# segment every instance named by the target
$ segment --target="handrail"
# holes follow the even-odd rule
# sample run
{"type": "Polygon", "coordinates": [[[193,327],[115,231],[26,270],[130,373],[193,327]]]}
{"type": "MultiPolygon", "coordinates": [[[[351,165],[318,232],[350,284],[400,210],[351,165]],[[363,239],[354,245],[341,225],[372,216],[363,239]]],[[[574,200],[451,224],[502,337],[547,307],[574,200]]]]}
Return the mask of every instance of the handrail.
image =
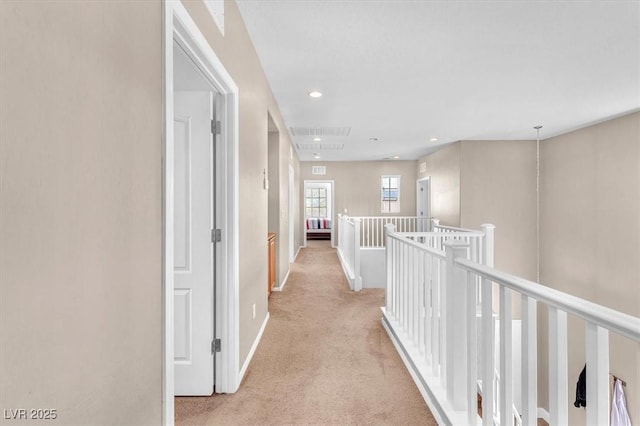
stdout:
{"type": "Polygon", "coordinates": [[[592,323],[598,324],[627,338],[640,342],[640,318],[635,317],[589,301],[519,277],[481,265],[463,258],[455,258],[454,263],[491,281],[498,282],[504,286],[530,296],[549,305],[570,313],[592,323]]]}
{"type": "Polygon", "coordinates": [[[446,253],[443,251],[437,249],[418,242],[407,238],[400,238],[405,236],[405,233],[397,233],[389,233],[389,238],[395,239],[423,251],[427,252],[432,255],[440,258],[444,260],[446,259],[446,253]]]}
{"type": "Polygon", "coordinates": [[[473,233],[478,231],[470,229],[464,228],[456,227],[441,225],[437,224],[433,226],[435,227],[433,228],[455,231],[453,232],[458,232],[473,233]]]}
{"type": "MultiPolygon", "coordinates": [[[[432,231],[430,232],[394,232],[397,234],[410,237],[413,236],[421,237],[424,236],[430,236],[441,237],[443,233],[439,232],[432,231]]],[[[470,230],[469,231],[463,230],[454,232],[448,233],[454,235],[459,234],[465,236],[481,236],[485,234],[482,231],[470,230]]]]}

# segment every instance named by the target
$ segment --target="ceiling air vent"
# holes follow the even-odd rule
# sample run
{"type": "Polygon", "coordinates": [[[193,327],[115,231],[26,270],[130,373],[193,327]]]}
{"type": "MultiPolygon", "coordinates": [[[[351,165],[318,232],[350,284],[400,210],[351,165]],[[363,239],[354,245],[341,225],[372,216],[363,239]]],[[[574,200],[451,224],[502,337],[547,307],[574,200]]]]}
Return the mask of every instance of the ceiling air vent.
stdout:
{"type": "Polygon", "coordinates": [[[299,150],[311,150],[318,151],[339,150],[344,150],[344,144],[340,143],[296,143],[296,148],[299,150]]]}
{"type": "Polygon", "coordinates": [[[349,136],[351,129],[350,127],[290,127],[290,129],[292,136],[320,137],[344,137],[349,136]]]}
{"type": "Polygon", "coordinates": [[[326,173],[326,166],[312,166],[312,174],[315,175],[325,175],[326,173]]]}

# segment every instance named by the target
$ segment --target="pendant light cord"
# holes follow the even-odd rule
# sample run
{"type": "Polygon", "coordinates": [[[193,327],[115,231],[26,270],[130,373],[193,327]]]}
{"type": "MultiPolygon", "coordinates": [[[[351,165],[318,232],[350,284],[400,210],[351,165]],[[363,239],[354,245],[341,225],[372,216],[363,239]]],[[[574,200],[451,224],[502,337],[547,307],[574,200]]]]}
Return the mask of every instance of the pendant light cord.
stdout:
{"type": "Polygon", "coordinates": [[[540,280],[540,130],[543,126],[539,125],[534,127],[536,131],[536,230],[537,250],[536,257],[537,261],[536,270],[536,280],[539,284],[540,280]]]}

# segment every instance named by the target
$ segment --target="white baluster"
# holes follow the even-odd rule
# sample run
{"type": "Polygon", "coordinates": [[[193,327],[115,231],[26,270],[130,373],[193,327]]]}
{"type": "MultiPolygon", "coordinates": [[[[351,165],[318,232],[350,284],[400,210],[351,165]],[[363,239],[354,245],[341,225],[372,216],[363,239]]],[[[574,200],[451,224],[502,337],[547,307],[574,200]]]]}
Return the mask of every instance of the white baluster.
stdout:
{"type": "Polygon", "coordinates": [[[493,318],[492,297],[492,282],[484,278],[481,279],[482,303],[482,345],[483,355],[482,360],[483,364],[482,369],[482,403],[483,425],[488,426],[493,426],[495,373],[494,352],[494,346],[495,334],[493,318]]]}
{"type": "Polygon", "coordinates": [[[440,307],[440,284],[442,275],[440,273],[440,260],[438,257],[432,256],[431,283],[432,294],[431,299],[431,308],[432,318],[431,323],[432,327],[431,338],[431,354],[432,370],[434,375],[439,375],[440,357],[440,307]]]}
{"type": "Polygon", "coordinates": [[[408,331],[408,278],[409,280],[408,273],[409,269],[408,260],[408,245],[403,242],[403,267],[402,265],[403,273],[403,301],[402,299],[403,307],[403,316],[402,323],[404,331],[408,331]]]}
{"type": "Polygon", "coordinates": [[[414,280],[413,284],[414,288],[414,298],[413,302],[414,310],[413,341],[420,351],[422,351],[421,346],[421,339],[423,335],[422,330],[422,313],[423,309],[421,304],[424,287],[423,280],[421,274],[420,262],[421,252],[420,250],[414,248],[413,268],[414,270],[414,280]]]}
{"type": "Polygon", "coordinates": [[[522,418],[522,422],[524,426],[537,425],[537,339],[536,300],[523,294],[521,298],[522,322],[522,418]]]}
{"type": "Polygon", "coordinates": [[[423,258],[423,263],[424,273],[423,271],[424,285],[423,301],[424,307],[424,317],[423,338],[425,361],[430,362],[431,360],[431,351],[432,347],[431,342],[432,318],[432,286],[431,282],[432,278],[432,257],[425,251],[423,258]]]}
{"type": "Polygon", "coordinates": [[[550,425],[564,425],[568,424],[568,385],[567,380],[568,375],[567,358],[567,313],[552,306],[549,306],[549,405],[550,425]]]}
{"type": "Polygon", "coordinates": [[[408,331],[409,340],[413,340],[415,336],[414,330],[414,319],[415,315],[414,304],[415,296],[414,298],[415,286],[415,279],[414,260],[415,250],[413,246],[408,246],[408,290],[407,295],[408,317],[407,329],[408,331]]]}
{"type": "Polygon", "coordinates": [[[467,355],[466,359],[467,375],[467,382],[466,405],[468,424],[473,425],[477,424],[477,380],[478,376],[477,367],[478,363],[477,356],[477,343],[476,292],[475,290],[477,278],[473,273],[467,271],[465,284],[466,296],[466,317],[467,321],[466,328],[466,337],[467,355]]]}
{"type": "Polygon", "coordinates": [[[500,399],[499,403],[500,407],[500,419],[501,425],[513,425],[513,382],[512,371],[513,367],[512,358],[512,301],[511,290],[500,285],[500,399]]]}
{"type": "Polygon", "coordinates": [[[609,331],[604,328],[588,322],[586,324],[586,346],[587,384],[586,395],[587,401],[586,412],[588,425],[604,425],[609,424],[609,400],[608,396],[609,386],[609,331]]]}
{"type": "Polygon", "coordinates": [[[398,310],[400,306],[398,302],[400,298],[400,248],[398,243],[397,236],[394,236],[393,240],[393,281],[395,284],[393,287],[393,314],[396,321],[399,319],[398,314],[398,310]]]}
{"type": "Polygon", "coordinates": [[[447,286],[448,274],[446,263],[439,259],[438,258],[440,276],[439,283],[440,296],[439,307],[439,336],[440,376],[442,385],[446,388],[448,381],[447,336],[446,332],[448,319],[447,312],[447,294],[449,290],[447,286]]]}
{"type": "Polygon", "coordinates": [[[424,300],[425,294],[425,281],[424,258],[424,254],[421,250],[417,250],[417,282],[418,286],[417,309],[418,313],[417,337],[417,343],[419,351],[422,355],[425,355],[424,325],[425,325],[426,312],[424,300]]]}

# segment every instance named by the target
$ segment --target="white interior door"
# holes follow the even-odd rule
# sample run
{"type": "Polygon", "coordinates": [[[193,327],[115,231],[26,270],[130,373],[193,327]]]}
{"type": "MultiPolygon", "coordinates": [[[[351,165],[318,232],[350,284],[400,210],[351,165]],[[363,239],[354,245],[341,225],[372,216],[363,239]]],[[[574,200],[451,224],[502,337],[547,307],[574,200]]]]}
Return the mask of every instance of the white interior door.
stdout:
{"type": "Polygon", "coordinates": [[[174,319],[175,395],[211,395],[214,390],[214,358],[212,347],[214,336],[214,248],[212,243],[214,189],[213,137],[211,124],[214,112],[213,92],[175,91],[174,96],[174,231],[175,235],[174,260],[175,267],[174,280],[174,319]]]}
{"type": "Polygon", "coordinates": [[[422,179],[417,181],[416,216],[423,219],[418,222],[418,231],[429,231],[428,217],[430,219],[430,179],[422,179]]]}

